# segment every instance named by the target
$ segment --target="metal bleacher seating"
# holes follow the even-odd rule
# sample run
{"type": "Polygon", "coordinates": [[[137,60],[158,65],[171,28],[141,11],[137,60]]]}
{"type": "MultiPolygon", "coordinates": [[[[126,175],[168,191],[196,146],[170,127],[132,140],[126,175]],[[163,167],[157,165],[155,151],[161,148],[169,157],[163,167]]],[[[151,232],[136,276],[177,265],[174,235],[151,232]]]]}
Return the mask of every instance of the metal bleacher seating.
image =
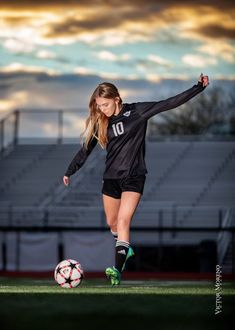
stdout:
{"type": "MultiPolygon", "coordinates": [[[[222,209],[222,216],[228,210],[233,209],[235,204],[235,141],[187,141],[146,141],[146,163],[148,171],[144,193],[138,208],[133,222],[136,227],[151,227],[159,225],[170,226],[212,226],[219,222],[218,208],[222,209]]],[[[80,147],[79,144],[45,144],[29,145],[19,144],[13,150],[0,160],[0,169],[1,173],[0,190],[1,224],[5,224],[11,207],[11,222],[19,225],[23,223],[27,225],[32,224],[39,225],[45,223],[45,208],[47,212],[46,223],[52,226],[58,225],[71,226],[103,226],[105,220],[102,205],[102,175],[105,164],[105,152],[98,145],[94,150],[81,170],[71,177],[70,187],[65,187],[62,182],[62,178],[69,163],[80,147]]],[[[161,237],[172,244],[182,241],[193,240],[189,233],[174,234],[167,232],[161,237]]],[[[149,232],[148,236],[154,241],[158,235],[149,232]]],[[[216,238],[217,233],[207,233],[207,238],[216,238]]],[[[200,232],[193,237],[201,240],[204,236],[200,232]]],[[[144,242],[145,233],[143,233],[142,242],[144,242]]]]}
{"type": "MultiPolygon", "coordinates": [[[[141,202],[147,206],[148,202],[153,205],[164,203],[186,206],[195,205],[217,205],[232,207],[234,203],[235,191],[234,187],[235,183],[235,142],[207,141],[196,141],[192,142],[178,141],[168,141],[166,142],[146,142],[146,162],[148,171],[144,193],[141,202]]],[[[102,173],[104,169],[105,153],[98,145],[94,150],[81,170],[71,177],[71,183],[69,187],[63,187],[62,178],[69,163],[80,147],[79,144],[54,144],[52,145],[19,145],[8,155],[0,160],[1,179],[0,184],[0,201],[9,203],[14,206],[38,206],[42,205],[67,206],[101,206],[102,173]]]]}
{"type": "MultiPolygon", "coordinates": [[[[148,170],[144,194],[141,201],[144,206],[165,204],[181,206],[206,205],[217,205],[232,207],[234,203],[234,169],[235,159],[234,150],[235,146],[234,142],[210,141],[169,141],[165,142],[147,142],[146,149],[146,162],[148,170]]],[[[0,196],[0,201],[15,206],[62,206],[66,207],[83,206],[102,206],[101,190],[102,184],[102,174],[104,169],[105,153],[99,146],[95,148],[82,169],[71,178],[71,183],[69,187],[64,187],[62,183],[62,177],[69,163],[79,148],[79,144],[55,144],[51,145],[19,145],[6,157],[1,159],[0,166],[1,173],[0,196]]]]}
{"type": "MultiPolygon", "coordinates": [[[[159,184],[154,184],[154,188],[150,195],[145,197],[146,199],[159,201],[172,200],[178,204],[189,205],[193,203],[210,181],[213,176],[230,153],[232,153],[235,147],[234,143],[217,141],[215,142],[199,142],[188,142],[189,147],[180,159],[178,159],[174,167],[165,175],[165,179],[159,184]]],[[[232,171],[232,160],[228,159],[225,165],[224,172],[222,171],[212,188],[207,191],[207,193],[200,203],[205,205],[205,198],[213,194],[217,194],[217,198],[214,201],[214,205],[218,205],[220,202],[220,197],[224,198],[223,192],[219,189],[215,189],[220,182],[225,185],[224,188],[226,188],[225,181],[220,177],[223,175],[230,179],[230,186],[234,185],[235,171],[232,171]]],[[[172,160],[172,148],[176,149],[173,152],[177,155],[177,151],[180,152],[181,142],[171,142],[171,149],[163,143],[159,148],[165,148],[165,153],[158,166],[158,158],[161,158],[161,151],[156,150],[156,156],[154,157],[156,164],[155,171],[157,172],[160,166],[160,172],[162,171],[162,167],[167,168],[172,160]]],[[[232,206],[231,200],[223,200],[222,205],[232,206]]],[[[154,174],[150,173],[151,178],[149,181],[153,182],[154,178],[154,174]]],[[[151,166],[153,170],[154,160],[151,166]]],[[[233,154],[233,163],[235,159],[233,154]]],[[[158,149],[157,143],[155,148],[158,149]]],[[[232,190],[230,192],[232,196],[232,190]]]]}

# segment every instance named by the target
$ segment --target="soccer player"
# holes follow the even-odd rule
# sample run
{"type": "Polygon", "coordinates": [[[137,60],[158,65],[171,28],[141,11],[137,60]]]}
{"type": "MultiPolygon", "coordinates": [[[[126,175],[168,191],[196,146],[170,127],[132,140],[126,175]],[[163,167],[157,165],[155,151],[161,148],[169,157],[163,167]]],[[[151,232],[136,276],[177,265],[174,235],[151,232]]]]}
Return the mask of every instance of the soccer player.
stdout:
{"type": "Polygon", "coordinates": [[[143,193],[147,171],[145,161],[145,138],[148,119],[157,114],[177,107],[183,104],[204,90],[209,83],[208,76],[201,74],[196,85],[177,95],[161,101],[129,103],[123,103],[118,90],[113,84],[106,82],[99,84],[93,93],[90,99],[89,106],[90,113],[85,123],[85,129],[81,135],[87,132],[82,146],[69,165],[63,179],[65,186],[69,185],[70,176],[81,168],[98,142],[102,148],[107,150],[102,190],[103,198],[103,202],[107,223],[116,241],[115,254],[115,266],[107,268],[105,272],[112,285],[119,285],[121,278],[121,274],[125,268],[127,260],[135,254],[130,245],[130,227],[133,216],[143,193]]]}

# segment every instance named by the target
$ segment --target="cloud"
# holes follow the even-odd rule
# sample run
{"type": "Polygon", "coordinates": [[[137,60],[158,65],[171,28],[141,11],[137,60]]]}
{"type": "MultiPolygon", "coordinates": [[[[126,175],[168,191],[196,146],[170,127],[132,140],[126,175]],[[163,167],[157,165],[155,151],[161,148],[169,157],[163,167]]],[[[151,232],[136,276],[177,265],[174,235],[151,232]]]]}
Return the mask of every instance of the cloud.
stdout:
{"type": "MultiPolygon", "coordinates": [[[[28,112],[21,113],[20,126],[20,134],[25,137],[35,136],[50,137],[56,137],[57,133],[57,123],[58,117],[57,112],[47,112],[47,110],[64,110],[63,121],[64,119],[64,127],[63,132],[65,136],[76,137],[84,130],[85,119],[88,115],[88,107],[89,97],[98,84],[104,81],[108,81],[107,77],[102,78],[94,75],[82,75],[74,74],[53,76],[45,73],[15,72],[0,73],[0,81],[4,81],[5,83],[1,91],[0,112],[0,118],[7,110],[24,109],[28,112]],[[71,108],[74,112],[70,113],[71,108]],[[42,109],[39,113],[38,109],[42,109]]],[[[146,101],[159,101],[176,94],[191,87],[196,81],[177,79],[172,79],[158,80],[156,76],[149,80],[141,79],[135,79],[133,80],[114,78],[109,81],[114,83],[118,88],[122,97],[123,101],[128,103],[146,101]]],[[[226,86],[228,91],[233,91],[235,86],[235,76],[233,81],[221,81],[217,83],[219,87],[226,86]]],[[[216,85],[215,79],[212,85],[216,85]]]]}
{"type": "Polygon", "coordinates": [[[206,36],[217,39],[217,38],[220,39],[226,38],[227,39],[235,39],[235,23],[231,28],[229,27],[223,26],[220,24],[207,24],[209,25],[204,25],[204,26],[197,29],[198,32],[206,36]]]}
{"type": "Polygon", "coordinates": [[[32,43],[18,39],[13,39],[12,38],[5,40],[3,43],[3,47],[5,47],[9,52],[14,53],[31,53],[35,48],[35,47],[32,43]]]}
{"type": "Polygon", "coordinates": [[[42,67],[29,65],[25,65],[20,63],[14,62],[4,67],[0,67],[0,72],[23,72],[36,73],[45,72],[49,75],[54,75],[58,74],[57,70],[49,69],[42,67]]]}
{"type": "Polygon", "coordinates": [[[4,38],[19,40],[39,45],[66,44],[79,40],[91,44],[95,42],[108,46],[112,46],[143,41],[157,40],[160,36],[160,32],[165,31],[168,38],[174,38],[175,34],[185,38],[222,38],[234,39],[234,21],[233,16],[234,8],[229,1],[207,1],[205,6],[205,1],[199,0],[195,6],[195,1],[172,1],[168,0],[161,3],[152,0],[147,2],[139,0],[135,1],[114,0],[106,1],[94,1],[66,1],[66,6],[63,1],[42,1],[34,3],[27,1],[3,1],[1,12],[2,20],[1,25],[4,29],[4,34],[0,31],[0,35],[4,38]]]}
{"type": "MultiPolygon", "coordinates": [[[[148,7],[152,10],[155,10],[171,6],[184,6],[186,5],[191,6],[195,6],[195,0],[182,0],[178,1],[174,0],[166,0],[162,3],[158,3],[154,0],[149,0],[147,3],[146,0],[135,0],[135,3],[131,0],[111,0],[107,1],[103,0],[79,0],[79,2],[76,0],[67,0],[66,3],[62,0],[57,0],[56,2],[53,0],[42,0],[39,2],[33,2],[30,0],[21,0],[20,2],[17,0],[3,0],[1,1],[3,9],[4,8],[21,10],[30,9],[28,8],[37,10],[44,9],[50,9],[54,8],[61,7],[65,10],[70,8],[79,7],[100,6],[105,4],[111,8],[115,8],[119,6],[138,7],[148,7]]],[[[222,0],[224,1],[216,0],[197,0],[197,5],[203,5],[215,7],[221,10],[226,10],[234,8],[234,3],[230,0],[222,0]]]]}
{"type": "Polygon", "coordinates": [[[57,57],[57,56],[54,52],[47,50],[42,49],[38,51],[37,50],[36,57],[43,59],[53,59],[57,57]]]}
{"type": "Polygon", "coordinates": [[[182,57],[183,64],[184,63],[192,67],[196,67],[201,68],[207,67],[209,65],[216,65],[217,62],[215,58],[213,57],[209,58],[204,56],[192,54],[187,54],[182,57]]]}
{"type": "Polygon", "coordinates": [[[139,59],[132,61],[132,65],[136,67],[137,71],[143,74],[145,78],[151,81],[157,81],[161,80],[161,77],[160,72],[162,75],[162,71],[165,69],[169,69],[173,67],[173,63],[161,57],[154,54],[150,54],[145,58],[139,59]]]}
{"type": "Polygon", "coordinates": [[[90,75],[95,74],[95,70],[80,66],[76,66],[73,70],[73,71],[75,74],[86,75],[90,75]]]}
{"type": "Polygon", "coordinates": [[[172,66],[172,63],[169,61],[161,57],[154,54],[149,54],[147,57],[147,58],[149,61],[154,63],[155,64],[156,64],[167,67],[168,68],[172,66]]]}
{"type": "MultiPolygon", "coordinates": [[[[174,70],[176,77],[184,79],[182,72],[192,74],[192,68],[204,68],[208,66],[215,66],[221,59],[229,63],[234,63],[234,48],[230,40],[225,38],[225,32],[234,28],[230,17],[233,10],[226,2],[209,2],[206,7],[204,1],[198,1],[196,7],[194,1],[168,1],[161,3],[154,1],[121,1],[91,1],[89,7],[85,1],[68,1],[65,6],[63,1],[33,3],[21,0],[22,7],[17,2],[9,1],[9,6],[1,9],[2,19],[0,23],[0,33],[6,52],[14,53],[13,63],[2,68],[3,72],[15,72],[42,73],[39,79],[45,79],[43,73],[54,76],[66,70],[70,70],[74,75],[83,76],[97,76],[102,79],[120,80],[124,78],[137,81],[141,76],[152,83],[161,82],[162,76],[171,78],[174,70]],[[169,43],[181,44],[183,48],[190,39],[190,46],[195,45],[195,54],[190,48],[177,68],[175,64],[180,55],[170,54],[165,57],[151,47],[148,55],[140,49],[140,53],[134,52],[144,41],[156,45],[162,43],[168,47],[169,43]],[[70,46],[70,50],[78,51],[76,60],[73,53],[67,52],[66,45],[78,42],[85,43],[80,49],[78,45],[70,46]],[[217,39],[213,35],[211,27],[221,24],[221,30],[217,39]],[[116,46],[127,45],[126,49],[122,47],[123,54],[116,52],[116,46]],[[20,60],[16,56],[22,54],[24,63],[34,63],[30,65],[20,64],[20,60]],[[65,46],[56,53],[57,47],[46,47],[59,44],[65,46]],[[44,68],[44,65],[49,65],[56,69],[44,68]],[[179,67],[182,67],[181,73],[177,73],[179,67]],[[136,44],[131,47],[127,44],[136,44]],[[66,52],[66,56],[61,55],[66,52]]],[[[37,99],[38,106],[44,106],[43,100],[37,99]]],[[[232,34],[226,36],[231,38],[232,34]]]]}
{"type": "MultiPolygon", "coordinates": [[[[153,76],[148,79],[125,79],[122,77],[109,77],[104,75],[102,76],[83,74],[74,74],[52,75],[40,72],[11,72],[0,72],[0,81],[4,81],[4,85],[1,91],[1,99],[0,110],[12,110],[16,108],[22,108],[33,109],[37,108],[46,109],[83,109],[87,112],[87,107],[90,95],[99,83],[103,81],[109,81],[115,84],[121,90],[125,102],[150,101],[164,98],[173,95],[188,88],[195,83],[198,77],[192,80],[183,80],[181,75],[178,79],[172,79],[169,75],[169,79],[159,79],[157,75],[153,76]]],[[[234,80],[229,84],[234,87],[234,80]]],[[[214,82],[216,77],[213,77],[214,82]]]]}
{"type": "Polygon", "coordinates": [[[124,62],[131,59],[131,55],[126,53],[125,54],[117,55],[109,51],[103,50],[105,51],[98,52],[93,54],[98,58],[102,60],[105,60],[113,62],[124,62]]]}
{"type": "MultiPolygon", "coordinates": [[[[12,92],[6,93],[9,95],[10,93],[10,97],[6,99],[4,99],[4,96],[0,101],[0,111],[7,111],[12,110],[25,105],[28,101],[29,97],[28,93],[25,91],[14,91],[16,92],[12,92]]],[[[1,94],[3,94],[2,92],[1,94]]],[[[5,96],[6,98],[6,95],[5,96]]]]}
{"type": "Polygon", "coordinates": [[[212,42],[208,41],[204,44],[203,45],[196,48],[197,51],[208,55],[215,58],[218,57],[222,58],[225,61],[229,63],[234,63],[235,61],[234,54],[235,56],[235,48],[226,41],[221,40],[217,40],[212,42]]]}
{"type": "Polygon", "coordinates": [[[5,81],[5,87],[4,91],[1,91],[1,97],[2,105],[1,110],[12,110],[19,107],[21,108],[32,109],[38,108],[42,109],[83,108],[87,108],[88,100],[88,94],[90,93],[93,85],[95,89],[96,85],[101,82],[101,78],[96,76],[84,76],[75,74],[55,75],[49,75],[48,73],[44,72],[16,71],[5,70],[4,72],[0,72],[0,81],[5,81]]]}

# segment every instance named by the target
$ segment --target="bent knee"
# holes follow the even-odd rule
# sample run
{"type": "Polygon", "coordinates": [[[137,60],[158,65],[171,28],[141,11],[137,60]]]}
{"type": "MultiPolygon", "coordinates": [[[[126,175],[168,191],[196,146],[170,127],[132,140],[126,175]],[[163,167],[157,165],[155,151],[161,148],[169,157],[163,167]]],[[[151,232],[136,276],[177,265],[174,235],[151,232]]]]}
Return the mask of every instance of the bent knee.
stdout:
{"type": "Polygon", "coordinates": [[[122,227],[120,228],[125,228],[130,226],[131,219],[123,217],[119,217],[117,223],[119,228],[122,227]]]}
{"type": "Polygon", "coordinates": [[[111,228],[117,225],[117,218],[115,217],[109,217],[107,218],[106,219],[107,225],[111,228]]]}

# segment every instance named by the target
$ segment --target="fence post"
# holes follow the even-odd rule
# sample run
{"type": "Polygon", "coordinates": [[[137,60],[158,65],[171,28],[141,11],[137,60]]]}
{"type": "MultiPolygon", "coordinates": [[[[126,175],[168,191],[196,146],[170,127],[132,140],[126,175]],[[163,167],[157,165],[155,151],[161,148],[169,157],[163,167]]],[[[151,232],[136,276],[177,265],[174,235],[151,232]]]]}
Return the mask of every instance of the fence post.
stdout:
{"type": "Polygon", "coordinates": [[[59,231],[58,234],[58,262],[62,261],[63,259],[64,261],[64,247],[63,236],[62,231],[59,231]]]}
{"type": "Polygon", "coordinates": [[[3,118],[0,123],[0,152],[3,152],[4,150],[4,124],[5,120],[3,118]]]}
{"type": "Polygon", "coordinates": [[[222,228],[223,216],[223,210],[221,209],[219,209],[219,213],[218,217],[219,223],[218,224],[220,230],[222,228]]]}
{"type": "Polygon", "coordinates": [[[2,270],[5,271],[6,271],[7,265],[7,251],[6,238],[6,234],[4,231],[3,235],[2,248],[2,270]]]}
{"type": "Polygon", "coordinates": [[[58,112],[58,144],[62,144],[63,138],[63,112],[64,111],[60,110],[58,112]]]}
{"type": "Polygon", "coordinates": [[[159,246],[158,261],[158,265],[161,271],[162,267],[163,253],[163,233],[162,229],[163,225],[163,211],[161,208],[159,211],[159,246]]]}
{"type": "Polygon", "coordinates": [[[100,210],[100,223],[103,230],[105,230],[106,226],[106,219],[105,212],[102,208],[102,210],[100,210]]]}
{"type": "MultiPolygon", "coordinates": [[[[177,209],[175,203],[172,207],[172,227],[175,228],[177,227],[177,209]]],[[[176,231],[172,231],[172,239],[174,236],[175,238],[177,233],[176,231]]]]}
{"type": "Polygon", "coordinates": [[[21,233],[22,232],[18,231],[16,233],[16,257],[15,255],[16,260],[15,265],[16,263],[16,271],[19,271],[20,269],[20,263],[21,247],[21,233]]]}
{"type": "Polygon", "coordinates": [[[231,255],[232,263],[232,272],[234,275],[235,271],[235,254],[234,250],[235,248],[235,233],[234,228],[231,233],[232,235],[232,257],[231,255]]]}
{"type": "Polygon", "coordinates": [[[15,110],[14,114],[15,118],[14,123],[14,133],[13,142],[14,148],[18,143],[19,127],[19,117],[20,113],[19,110],[15,110]]]}

